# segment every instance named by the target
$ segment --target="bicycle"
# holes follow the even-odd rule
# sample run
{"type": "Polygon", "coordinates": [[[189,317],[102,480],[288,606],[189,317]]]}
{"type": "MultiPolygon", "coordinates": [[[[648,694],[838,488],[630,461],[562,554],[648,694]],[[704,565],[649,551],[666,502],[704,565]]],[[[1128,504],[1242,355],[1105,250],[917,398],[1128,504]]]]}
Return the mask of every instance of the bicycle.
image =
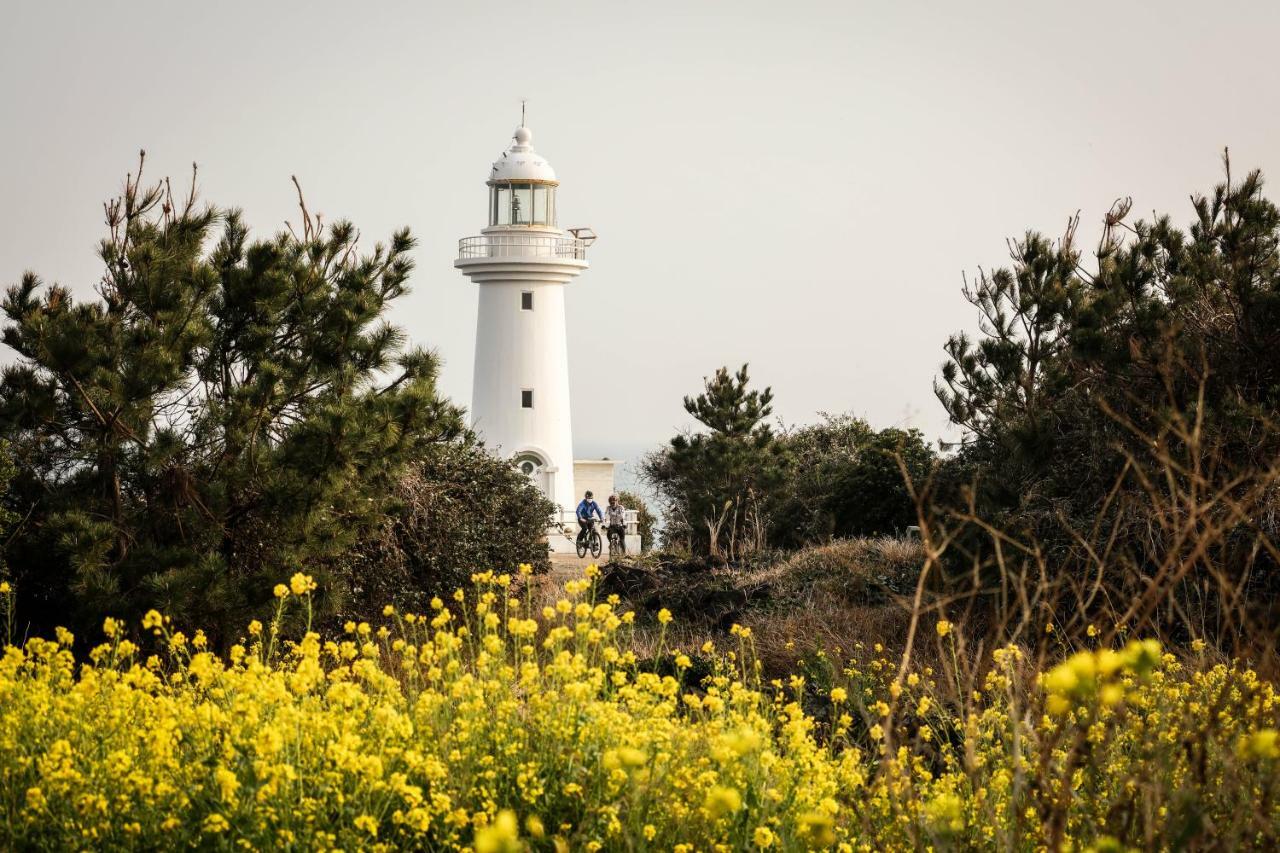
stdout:
{"type": "Polygon", "coordinates": [[[610,526],[608,534],[608,539],[609,555],[611,560],[616,556],[625,556],[625,543],[622,534],[618,532],[615,527],[610,526]]]}
{"type": "Polygon", "coordinates": [[[589,518],[587,528],[579,533],[576,543],[577,554],[579,558],[583,558],[589,550],[593,558],[599,558],[602,551],[602,542],[594,520],[589,518]]]}

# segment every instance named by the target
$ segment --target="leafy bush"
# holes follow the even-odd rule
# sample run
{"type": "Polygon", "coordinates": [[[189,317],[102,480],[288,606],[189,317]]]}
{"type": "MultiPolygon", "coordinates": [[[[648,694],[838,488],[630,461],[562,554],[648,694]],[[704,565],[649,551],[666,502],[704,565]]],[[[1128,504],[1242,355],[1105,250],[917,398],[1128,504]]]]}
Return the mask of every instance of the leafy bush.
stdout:
{"type": "Polygon", "coordinates": [[[915,484],[923,484],[930,475],[936,458],[918,430],[890,428],[877,431],[863,420],[849,415],[826,416],[821,423],[798,428],[779,438],[787,460],[785,480],[773,499],[771,544],[780,547],[794,547],[828,539],[898,534],[918,521],[917,505],[903,473],[915,484]]]}
{"type": "Polygon", "coordinates": [[[646,502],[637,493],[629,491],[622,491],[618,493],[619,500],[625,508],[637,511],[637,532],[641,540],[641,551],[647,551],[653,547],[655,539],[656,518],[650,510],[646,502]]]}
{"type": "Polygon", "coordinates": [[[336,562],[332,571],[343,580],[339,587],[350,590],[350,599],[337,609],[346,617],[367,618],[389,601],[408,608],[424,609],[431,596],[447,594],[465,583],[476,566],[494,567],[527,564],[536,572],[544,572],[550,564],[546,536],[555,507],[531,481],[506,460],[499,459],[474,442],[458,442],[431,446],[396,484],[391,508],[377,534],[362,542],[336,562]]]}
{"type": "MultiPolygon", "coordinates": [[[[1245,668],[1173,659],[1151,641],[1087,649],[1038,674],[1017,648],[1000,649],[985,679],[961,689],[954,669],[904,671],[879,657],[808,667],[822,683],[819,714],[808,714],[805,679],[768,685],[752,672],[750,631],[735,628],[730,649],[707,649],[712,675],[692,684],[693,659],[659,644],[655,660],[670,661],[671,675],[646,671],[628,649],[632,617],[596,600],[589,579],[567,583],[563,600],[541,619],[503,576],[483,572],[469,595],[434,603],[426,615],[392,612],[380,628],[361,622],[330,642],[311,632],[294,645],[276,633],[286,607],[306,617],[313,583],[301,573],[280,587],[276,620],[251,628],[225,659],[208,652],[204,635],[182,636],[157,612],[144,616],[145,650],[113,619],[83,667],[68,652],[69,636],[30,640],[0,657],[0,841],[9,849],[299,847],[502,851],[570,849],[975,849],[1270,848],[1280,842],[1280,808],[1273,791],[1280,754],[1275,691],[1245,668]]],[[[940,622],[929,631],[952,658],[959,640],[954,627],[940,622]]]]}
{"type": "Polygon", "coordinates": [[[693,554],[740,562],[770,548],[793,548],[837,537],[869,536],[899,533],[917,521],[917,505],[902,471],[916,483],[929,478],[936,458],[918,430],[874,429],[859,417],[824,416],[824,422],[776,435],[764,421],[771,412],[772,390],[749,391],[746,365],[734,375],[721,367],[697,397],[685,398],[684,407],[708,430],[674,437],[668,446],[649,455],[642,463],[642,475],[664,504],[664,544],[689,550],[693,554]]]}

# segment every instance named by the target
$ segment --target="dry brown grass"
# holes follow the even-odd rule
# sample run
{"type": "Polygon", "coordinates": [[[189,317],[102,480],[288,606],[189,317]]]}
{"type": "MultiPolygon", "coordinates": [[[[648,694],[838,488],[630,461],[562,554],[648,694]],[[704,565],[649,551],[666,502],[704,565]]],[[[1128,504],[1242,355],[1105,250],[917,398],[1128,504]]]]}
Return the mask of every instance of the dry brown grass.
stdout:
{"type": "Polygon", "coordinates": [[[864,538],[833,541],[828,544],[803,549],[786,559],[745,573],[753,582],[773,585],[776,598],[806,606],[822,605],[826,599],[833,597],[850,602],[882,603],[895,594],[902,595],[909,593],[924,561],[924,551],[918,540],[895,537],[864,538]]]}
{"type": "MultiPolygon", "coordinates": [[[[1241,660],[1268,679],[1280,678],[1280,549],[1274,524],[1280,490],[1280,458],[1254,459],[1223,451],[1222,440],[1207,424],[1203,379],[1200,398],[1188,413],[1178,409],[1172,388],[1168,410],[1146,412],[1146,420],[1158,426],[1144,427],[1100,401],[1101,408],[1135,439],[1136,450],[1118,446],[1126,465],[1089,524],[1064,516],[1040,517],[1038,530],[1027,518],[997,521],[983,515],[970,488],[961,506],[936,506],[929,483],[910,484],[918,504],[924,561],[913,598],[900,672],[910,669],[917,644],[931,645],[932,627],[941,619],[955,623],[960,699],[981,679],[995,649],[1011,643],[1023,648],[1040,671],[1078,649],[1121,646],[1132,637],[1154,639],[1176,654],[1206,643],[1197,659],[1241,660]]],[[[1256,424],[1259,431],[1274,432],[1280,425],[1261,417],[1256,424]]]]}
{"type": "Polygon", "coordinates": [[[873,606],[849,604],[830,600],[818,600],[810,607],[752,613],[744,623],[751,628],[755,639],[755,650],[765,672],[774,675],[796,671],[796,661],[812,658],[821,651],[834,660],[846,659],[860,649],[872,650],[877,643],[891,653],[900,650],[910,619],[910,609],[901,602],[873,606]]]}
{"type": "MultiPolygon", "coordinates": [[[[652,656],[658,647],[659,630],[652,618],[661,607],[674,611],[677,617],[665,633],[664,646],[696,653],[708,640],[723,647],[732,623],[751,628],[756,654],[768,675],[793,671],[796,660],[824,652],[837,661],[860,646],[870,649],[878,642],[890,650],[900,650],[909,620],[910,591],[925,559],[919,541],[888,537],[835,541],[747,567],[711,569],[692,565],[658,555],[640,563],[605,569],[604,590],[624,589],[623,608],[634,608],[640,615],[631,648],[641,658],[652,656]]],[[[546,579],[538,584],[542,596],[555,595],[555,582],[546,579]]]]}

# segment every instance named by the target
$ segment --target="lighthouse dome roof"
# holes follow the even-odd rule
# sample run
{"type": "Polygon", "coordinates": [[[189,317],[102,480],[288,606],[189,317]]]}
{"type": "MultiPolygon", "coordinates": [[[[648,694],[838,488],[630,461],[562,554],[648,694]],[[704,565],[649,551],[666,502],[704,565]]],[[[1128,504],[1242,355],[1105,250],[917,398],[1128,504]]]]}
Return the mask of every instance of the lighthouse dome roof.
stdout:
{"type": "Polygon", "coordinates": [[[557,183],[554,171],[547,161],[532,148],[532,132],[526,127],[522,126],[517,128],[513,134],[511,145],[493,165],[489,177],[489,182],[527,181],[551,183],[557,183]]]}

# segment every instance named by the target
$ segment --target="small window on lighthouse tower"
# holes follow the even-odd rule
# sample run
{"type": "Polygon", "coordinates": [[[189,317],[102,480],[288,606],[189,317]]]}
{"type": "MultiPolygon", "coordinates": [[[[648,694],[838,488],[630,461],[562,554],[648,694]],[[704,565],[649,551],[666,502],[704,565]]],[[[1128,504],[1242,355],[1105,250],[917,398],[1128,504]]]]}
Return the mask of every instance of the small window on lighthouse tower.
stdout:
{"type": "Polygon", "coordinates": [[[521,306],[522,310],[531,311],[533,310],[533,297],[534,295],[532,291],[523,291],[521,294],[521,306]]]}
{"type": "Polygon", "coordinates": [[[522,408],[529,409],[533,408],[533,389],[523,389],[521,392],[521,400],[522,408]]]}

